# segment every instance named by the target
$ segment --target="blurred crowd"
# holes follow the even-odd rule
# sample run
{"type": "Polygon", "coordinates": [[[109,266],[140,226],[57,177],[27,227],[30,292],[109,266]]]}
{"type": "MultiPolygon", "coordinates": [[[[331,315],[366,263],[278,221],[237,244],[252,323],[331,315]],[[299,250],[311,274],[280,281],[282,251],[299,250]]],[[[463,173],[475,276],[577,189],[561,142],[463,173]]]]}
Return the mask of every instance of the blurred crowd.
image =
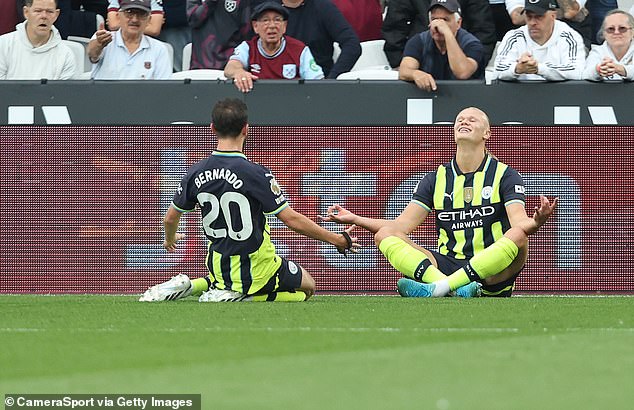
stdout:
{"type": "Polygon", "coordinates": [[[242,92],[250,91],[258,79],[334,79],[355,69],[355,65],[379,46],[382,65],[368,68],[394,72],[394,78],[412,82],[422,89],[435,91],[438,80],[492,79],[511,81],[555,81],[583,79],[595,81],[630,81],[634,79],[633,11],[620,10],[617,0],[29,0],[3,0],[0,4],[0,79],[167,79],[184,70],[204,70],[232,80],[242,92]]]}

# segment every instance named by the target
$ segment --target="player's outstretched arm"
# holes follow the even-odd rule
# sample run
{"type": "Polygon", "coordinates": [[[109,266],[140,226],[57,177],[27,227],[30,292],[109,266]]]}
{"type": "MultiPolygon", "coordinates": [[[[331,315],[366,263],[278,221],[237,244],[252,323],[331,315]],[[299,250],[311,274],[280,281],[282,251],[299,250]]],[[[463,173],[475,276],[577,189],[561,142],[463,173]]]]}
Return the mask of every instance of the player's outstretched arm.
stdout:
{"type": "Polygon", "coordinates": [[[429,213],[421,206],[410,203],[404,210],[395,220],[377,219],[358,216],[338,204],[333,205],[328,208],[326,216],[318,216],[322,221],[331,222],[335,222],[345,224],[354,224],[374,233],[378,232],[382,227],[390,226],[394,229],[408,235],[421,224],[422,224],[429,213]]]}
{"type": "Polygon", "coordinates": [[[557,206],[558,198],[554,198],[551,203],[545,195],[540,195],[540,201],[539,205],[535,207],[535,211],[532,218],[527,215],[523,206],[519,204],[512,204],[507,207],[507,213],[512,227],[519,227],[528,235],[534,234],[553,214],[557,206]]]}
{"type": "Polygon", "coordinates": [[[182,213],[174,208],[173,206],[170,206],[167,211],[164,217],[163,223],[165,232],[165,239],[163,243],[163,246],[168,252],[172,253],[176,251],[177,247],[177,242],[186,236],[183,234],[177,233],[177,231],[182,213]]]}
{"type": "Polygon", "coordinates": [[[354,253],[358,252],[360,245],[357,238],[349,235],[355,227],[355,225],[350,226],[345,230],[345,234],[333,232],[329,231],[318,225],[307,217],[288,206],[283,210],[277,214],[277,217],[290,229],[305,236],[332,244],[342,253],[349,251],[354,253]]]}
{"type": "Polygon", "coordinates": [[[387,220],[362,217],[355,214],[343,207],[337,204],[336,204],[329,207],[325,216],[319,215],[318,216],[323,222],[336,222],[342,224],[353,224],[361,227],[373,233],[375,233],[382,227],[393,222],[387,220]]]}

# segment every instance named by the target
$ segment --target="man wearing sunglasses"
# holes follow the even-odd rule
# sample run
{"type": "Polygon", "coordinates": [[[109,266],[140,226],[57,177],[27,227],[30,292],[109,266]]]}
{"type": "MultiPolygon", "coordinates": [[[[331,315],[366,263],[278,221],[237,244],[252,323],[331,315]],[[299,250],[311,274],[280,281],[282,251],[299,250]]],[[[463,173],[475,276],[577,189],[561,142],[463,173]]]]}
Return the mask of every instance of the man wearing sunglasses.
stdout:
{"type": "Polygon", "coordinates": [[[151,8],[149,0],[120,0],[119,16],[120,28],[114,32],[106,31],[102,25],[92,38],[87,49],[88,55],[94,66],[90,78],[97,79],[113,80],[130,79],[136,80],[151,79],[169,79],[172,72],[172,63],[164,44],[143,33],[149,24],[151,8]]]}
{"type": "Polygon", "coordinates": [[[607,13],[601,28],[601,34],[605,40],[602,44],[593,46],[586,62],[586,67],[584,71],[584,79],[595,81],[634,81],[634,17],[630,14],[621,10],[616,9],[607,13]]]}
{"type": "Polygon", "coordinates": [[[584,67],[586,53],[583,40],[580,34],[565,23],[557,19],[557,12],[558,6],[556,0],[525,0],[524,12],[526,19],[526,25],[508,32],[500,43],[494,66],[494,73],[499,80],[513,81],[520,80],[554,81],[575,80],[581,80],[584,67]]]}

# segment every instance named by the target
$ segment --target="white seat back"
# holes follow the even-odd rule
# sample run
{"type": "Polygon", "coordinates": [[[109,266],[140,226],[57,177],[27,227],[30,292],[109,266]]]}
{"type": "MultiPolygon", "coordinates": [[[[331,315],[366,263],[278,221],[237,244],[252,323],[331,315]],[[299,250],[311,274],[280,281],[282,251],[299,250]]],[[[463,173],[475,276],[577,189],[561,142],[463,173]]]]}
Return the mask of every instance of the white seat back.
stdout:
{"type": "Polygon", "coordinates": [[[373,69],[382,67],[386,67],[389,71],[389,62],[383,50],[385,40],[381,39],[379,40],[374,40],[362,42],[360,43],[361,47],[361,55],[351,70],[352,71],[363,70],[371,68],[373,69]]]}
{"type": "Polygon", "coordinates": [[[399,72],[394,70],[378,69],[369,69],[365,70],[360,70],[347,72],[340,74],[337,78],[337,80],[398,80],[399,72]]]}
{"type": "Polygon", "coordinates": [[[86,56],[86,52],[84,46],[80,43],[68,40],[62,40],[63,43],[70,48],[73,53],[75,59],[75,63],[76,69],[75,78],[79,78],[85,72],[90,70],[86,70],[85,64],[86,56]]]}
{"type": "Polygon", "coordinates": [[[205,69],[198,69],[196,70],[191,70],[176,72],[172,74],[171,79],[181,79],[204,80],[226,80],[223,70],[205,69]]]}
{"type": "Polygon", "coordinates": [[[190,69],[191,62],[192,48],[192,43],[187,43],[184,47],[182,51],[182,71],[186,71],[190,69]]]}

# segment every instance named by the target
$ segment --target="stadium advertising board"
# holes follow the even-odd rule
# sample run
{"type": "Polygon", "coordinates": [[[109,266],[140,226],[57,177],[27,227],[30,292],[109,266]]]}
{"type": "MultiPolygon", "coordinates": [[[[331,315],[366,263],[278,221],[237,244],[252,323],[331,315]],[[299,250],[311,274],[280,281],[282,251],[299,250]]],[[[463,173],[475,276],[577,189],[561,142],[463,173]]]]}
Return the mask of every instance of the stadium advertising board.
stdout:
{"type": "MultiPolygon", "coordinates": [[[[162,217],[177,185],[188,166],[208,155],[214,144],[208,128],[192,126],[140,127],[1,127],[0,168],[0,218],[2,222],[0,269],[0,293],[136,293],[179,272],[195,277],[204,275],[205,242],[197,213],[188,215],[181,220],[181,231],[188,235],[176,254],[167,254],[162,248],[162,217]]],[[[627,257],[634,237],[631,229],[634,213],[625,205],[634,187],[628,171],[634,168],[634,154],[622,148],[631,146],[632,127],[494,127],[489,149],[501,160],[521,172],[527,186],[527,208],[531,214],[540,193],[561,198],[557,214],[531,240],[529,262],[517,283],[518,291],[624,291],[634,289],[634,271],[627,257]]],[[[252,127],[245,151],[251,159],[271,168],[294,208],[315,220],[333,203],[343,204],[356,213],[374,217],[394,218],[406,205],[416,184],[425,174],[451,158],[454,148],[450,126],[412,126],[408,127],[252,127]]],[[[270,220],[272,235],[280,254],[295,260],[313,273],[320,291],[392,291],[399,276],[382,258],[368,232],[357,230],[364,247],[362,253],[345,258],[330,247],[294,234],[274,218],[270,220]]],[[[431,219],[413,235],[420,244],[434,247],[434,227],[431,219]]],[[[341,230],[341,225],[325,224],[331,230],[341,230]]]]}

